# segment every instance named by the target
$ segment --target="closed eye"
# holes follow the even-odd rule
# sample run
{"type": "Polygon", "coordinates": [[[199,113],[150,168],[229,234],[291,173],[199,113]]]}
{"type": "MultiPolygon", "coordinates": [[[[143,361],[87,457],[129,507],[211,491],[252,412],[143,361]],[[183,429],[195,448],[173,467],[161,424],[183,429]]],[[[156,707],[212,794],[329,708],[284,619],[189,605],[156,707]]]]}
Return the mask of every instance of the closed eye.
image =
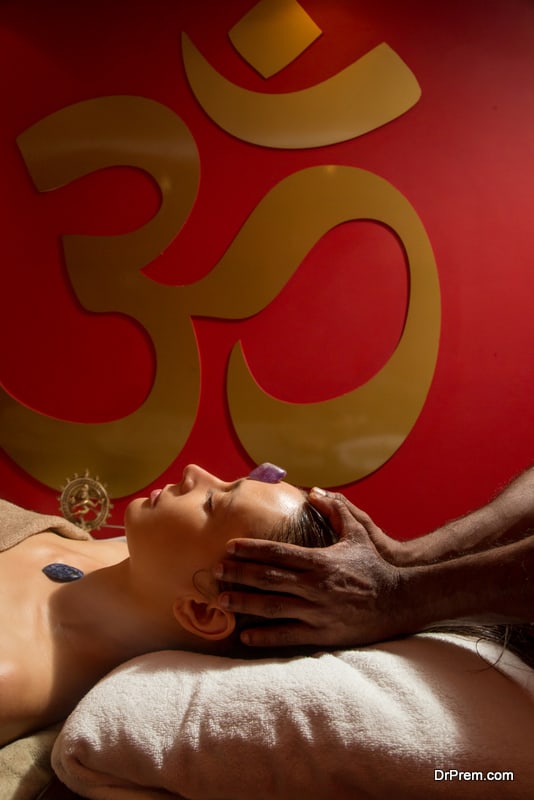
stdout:
{"type": "Polygon", "coordinates": [[[212,488],[208,489],[208,490],[206,494],[205,502],[204,504],[205,508],[209,514],[212,514],[214,509],[213,506],[213,496],[214,492],[212,488]]]}
{"type": "MultiPolygon", "coordinates": [[[[247,478],[240,478],[224,489],[217,490],[219,497],[222,495],[226,495],[230,498],[229,503],[224,507],[228,508],[233,499],[233,497],[239,488],[246,482],[247,478]]],[[[204,503],[204,507],[209,514],[211,514],[215,511],[214,498],[216,491],[213,487],[207,490],[204,503]]],[[[217,502],[217,510],[219,510],[223,502],[217,502]]]]}

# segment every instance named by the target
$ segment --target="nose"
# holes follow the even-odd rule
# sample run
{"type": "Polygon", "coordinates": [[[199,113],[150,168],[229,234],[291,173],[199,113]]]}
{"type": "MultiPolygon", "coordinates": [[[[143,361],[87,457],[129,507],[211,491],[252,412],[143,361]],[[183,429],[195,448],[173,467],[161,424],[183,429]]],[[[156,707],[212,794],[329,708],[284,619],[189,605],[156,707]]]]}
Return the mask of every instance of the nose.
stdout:
{"type": "Polygon", "coordinates": [[[197,487],[216,486],[222,486],[227,485],[217,477],[210,473],[206,470],[195,464],[190,464],[185,467],[183,474],[181,485],[182,494],[188,492],[197,487]]]}

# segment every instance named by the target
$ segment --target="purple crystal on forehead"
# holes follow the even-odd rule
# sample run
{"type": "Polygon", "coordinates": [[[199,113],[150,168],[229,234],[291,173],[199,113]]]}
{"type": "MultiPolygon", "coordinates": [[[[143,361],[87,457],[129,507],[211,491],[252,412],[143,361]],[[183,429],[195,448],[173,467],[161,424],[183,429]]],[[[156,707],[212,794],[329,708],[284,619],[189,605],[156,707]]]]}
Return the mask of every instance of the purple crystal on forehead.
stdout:
{"type": "Polygon", "coordinates": [[[282,480],[286,476],[287,471],[273,464],[266,462],[253,469],[248,476],[249,479],[272,484],[277,483],[282,480]]]}

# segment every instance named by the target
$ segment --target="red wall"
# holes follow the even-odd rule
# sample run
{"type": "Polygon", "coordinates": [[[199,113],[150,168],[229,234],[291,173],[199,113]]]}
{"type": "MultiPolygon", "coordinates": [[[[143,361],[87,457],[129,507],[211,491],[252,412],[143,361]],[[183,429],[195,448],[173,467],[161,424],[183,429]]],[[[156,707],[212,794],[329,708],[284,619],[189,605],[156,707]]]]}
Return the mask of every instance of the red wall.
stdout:
{"type": "MultiPolygon", "coordinates": [[[[324,33],[300,58],[266,81],[241,59],[228,40],[227,32],[255,3],[251,0],[179,2],[41,2],[37,0],[9,0],[0,4],[0,131],[2,266],[2,383],[11,396],[44,414],[84,422],[106,421],[133,411],[150,391],[154,354],[141,328],[123,315],[92,315],[79,306],[67,283],[60,238],[64,233],[115,234],[133,230],[156,213],[159,198],[149,178],[129,168],[109,169],[43,195],[34,188],[14,139],[45,116],[78,101],[116,93],[151,97],[177,112],[193,133],[200,155],[201,175],[198,197],[190,217],[172,244],[145,270],[154,280],[172,285],[192,282],[206,274],[222,255],[252,209],[274,184],[297,169],[329,163],[358,166],[384,177],[409,199],[425,226],[435,254],[442,294],[442,330],[437,368],[425,407],[407,440],[381,469],[342,490],[393,534],[407,538],[474,507],[533,459],[534,324],[531,317],[534,280],[532,245],[534,142],[534,5],[526,0],[475,0],[435,5],[422,0],[300,1],[324,33]],[[290,151],[266,149],[242,142],[218,128],[200,108],[187,85],[180,53],[180,33],[184,30],[212,65],[229,80],[253,91],[286,92],[306,88],[336,73],[385,40],[413,71],[423,91],[420,101],[402,117],[357,139],[326,147],[290,151]]],[[[195,327],[201,359],[202,389],[196,421],[185,447],[153,486],[176,480],[185,464],[194,461],[230,480],[253,467],[231,428],[225,397],[225,369],[232,345],[241,338],[256,379],[270,394],[296,403],[325,399],[351,389],[369,378],[389,357],[401,333],[408,289],[402,254],[394,238],[370,223],[349,223],[330,232],[313,248],[280,296],[261,315],[246,321],[196,320],[195,327]]],[[[0,462],[0,493],[16,503],[55,512],[58,492],[41,484],[4,456],[0,462]]],[[[119,522],[126,499],[117,499],[112,521],[119,522]]]]}

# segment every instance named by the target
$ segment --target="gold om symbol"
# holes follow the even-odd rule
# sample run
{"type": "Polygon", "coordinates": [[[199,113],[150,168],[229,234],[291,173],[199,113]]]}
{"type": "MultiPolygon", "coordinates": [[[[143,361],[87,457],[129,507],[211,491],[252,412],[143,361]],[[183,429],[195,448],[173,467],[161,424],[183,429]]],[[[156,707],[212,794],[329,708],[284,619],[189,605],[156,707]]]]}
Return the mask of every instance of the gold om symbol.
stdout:
{"type": "MultiPolygon", "coordinates": [[[[268,460],[284,464],[293,483],[335,486],[353,482],[380,467],[405,440],[423,407],[434,372],[439,343],[440,297],[435,259],[425,229],[411,204],[388,181],[360,168],[327,164],[291,173],[264,195],[220,260],[204,278],[188,286],[160,286],[140,271],[158,256],[179,233],[193,205],[199,184],[199,158],[193,135],[176,113],[153,100],[130,96],[109,96],[82,102],[56,112],[22,133],[17,142],[38,191],[55,189],[96,170],[126,164],[148,172],[162,192],[160,209],[148,223],[131,233],[115,236],[63,236],[66,267],[75,294],[86,309],[93,312],[123,312],[142,325],[153,343],[157,369],[150,392],[140,407],[124,418],[103,423],[85,424],[51,418],[20,404],[5,391],[1,391],[2,445],[17,464],[45,484],[56,488],[80,463],[105,476],[113,497],[126,496],[146,486],[169,467],[182,449],[195,421],[200,389],[199,354],[190,319],[196,316],[238,320],[259,313],[280,293],[311,248],[334,227],[349,220],[376,220],[394,232],[404,247],[409,270],[410,295],[403,333],[390,359],[365,385],[326,402],[302,404],[283,402],[263,392],[251,374],[237,341],[228,364],[227,392],[232,422],[239,440],[255,463],[268,460]]],[[[420,97],[419,85],[408,68],[387,45],[380,45],[339,74],[317,86],[289,95],[258,94],[236,87],[214,71],[184,33],[182,49],[189,84],[199,103],[217,124],[244,140],[268,147],[315,147],[358,136],[406,112],[420,97]],[[337,97],[338,111],[323,113],[330,98],[337,97]]],[[[237,48],[269,57],[266,47],[254,46],[248,15],[229,33],[237,48]]],[[[271,0],[276,5],[302,16],[303,9],[291,0],[271,0]]],[[[264,74],[281,68],[265,58],[264,74]]]]}

